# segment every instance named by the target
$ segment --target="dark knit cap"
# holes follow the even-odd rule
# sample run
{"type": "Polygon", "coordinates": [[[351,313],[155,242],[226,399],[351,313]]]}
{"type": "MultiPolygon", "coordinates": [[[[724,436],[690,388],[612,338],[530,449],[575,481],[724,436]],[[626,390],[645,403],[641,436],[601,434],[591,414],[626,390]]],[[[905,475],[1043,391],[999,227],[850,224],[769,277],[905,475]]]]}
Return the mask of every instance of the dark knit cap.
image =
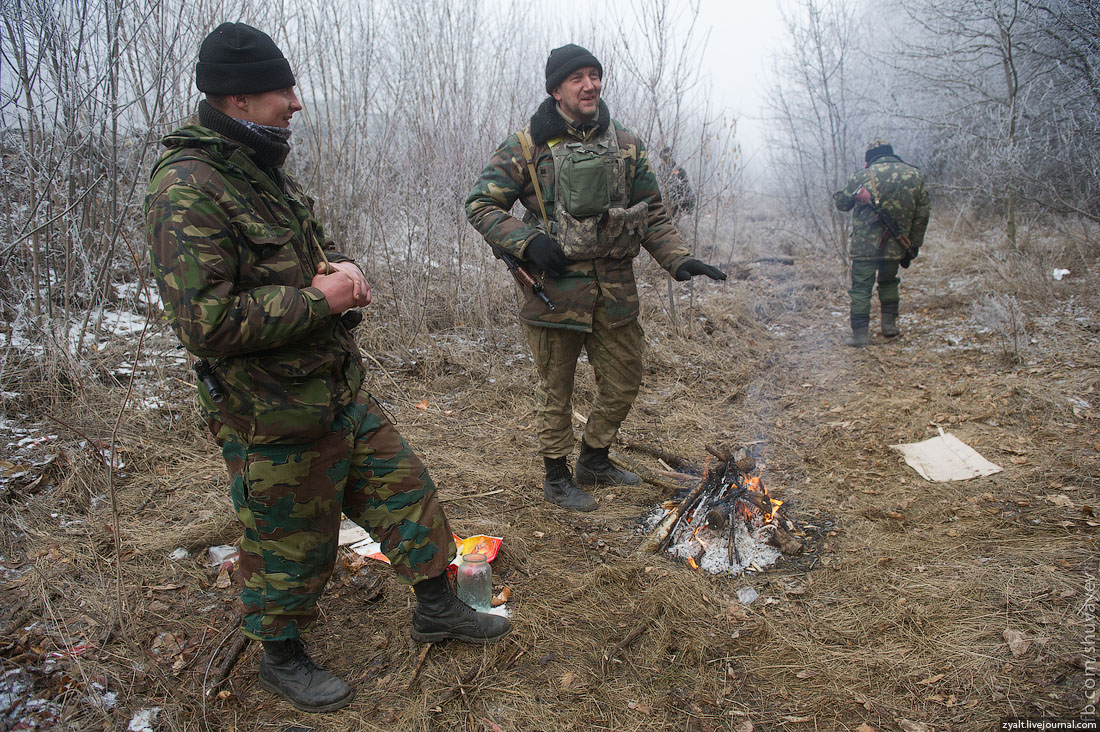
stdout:
{"type": "Polygon", "coordinates": [[[895,155],[892,146],[886,139],[876,138],[869,143],[865,155],[865,163],[869,164],[880,157],[888,155],[895,155]]]}
{"type": "Polygon", "coordinates": [[[603,67],[593,54],[584,48],[574,44],[569,44],[552,50],[546,64],[546,93],[551,93],[576,69],[589,66],[595,66],[602,80],[603,67]]]}
{"type": "Polygon", "coordinates": [[[272,39],[265,33],[244,23],[223,23],[213,30],[201,43],[196,71],[196,87],[205,94],[222,95],[259,93],[294,86],[296,82],[289,63],[272,39]]]}

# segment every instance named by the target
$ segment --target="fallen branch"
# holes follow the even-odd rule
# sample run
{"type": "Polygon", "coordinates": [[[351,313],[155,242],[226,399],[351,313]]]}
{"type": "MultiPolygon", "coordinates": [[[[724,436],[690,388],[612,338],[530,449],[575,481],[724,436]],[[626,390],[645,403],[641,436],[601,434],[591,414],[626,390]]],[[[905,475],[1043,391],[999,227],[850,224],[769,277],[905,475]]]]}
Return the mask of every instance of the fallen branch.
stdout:
{"type": "Polygon", "coordinates": [[[645,443],[628,440],[622,440],[623,446],[627,449],[635,450],[652,456],[664,461],[671,467],[691,471],[697,473],[701,472],[700,468],[693,463],[681,457],[657,447],[645,443]]]}
{"type": "Polygon", "coordinates": [[[651,624],[663,614],[663,607],[655,616],[643,619],[617,644],[609,652],[605,652],[602,659],[602,671],[605,675],[609,669],[611,664],[618,655],[635,641],[648,629],[651,624]]]}
{"type": "Polygon", "coordinates": [[[228,678],[236,664],[243,650],[248,643],[250,639],[238,630],[223,662],[216,670],[214,676],[214,681],[206,692],[207,696],[213,695],[228,678]]]}
{"type": "Polygon", "coordinates": [[[465,687],[470,685],[481,671],[480,667],[474,667],[459,677],[457,683],[445,690],[429,704],[429,709],[439,707],[461,691],[465,687]]]}
{"type": "Polygon", "coordinates": [[[449,502],[486,497],[506,492],[503,488],[480,493],[467,495],[451,496],[437,499],[440,503],[449,502]]]}
{"type": "Polygon", "coordinates": [[[410,691],[413,687],[418,679],[422,669],[425,659],[433,644],[431,643],[425,643],[420,653],[411,678],[405,688],[406,691],[410,691]]]}

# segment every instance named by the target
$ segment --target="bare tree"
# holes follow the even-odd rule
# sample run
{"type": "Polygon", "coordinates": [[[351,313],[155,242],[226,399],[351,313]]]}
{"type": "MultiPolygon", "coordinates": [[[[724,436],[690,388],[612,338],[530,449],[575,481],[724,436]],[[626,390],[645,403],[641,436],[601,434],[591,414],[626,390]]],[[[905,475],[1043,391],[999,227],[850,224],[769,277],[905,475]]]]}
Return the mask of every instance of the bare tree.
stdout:
{"type": "Polygon", "coordinates": [[[860,31],[855,5],[847,0],[797,0],[783,10],[788,42],[775,61],[776,80],[768,110],[774,125],[767,139],[776,189],[786,202],[791,221],[805,221],[809,230],[803,236],[814,248],[830,253],[847,270],[848,219],[833,208],[831,194],[842,185],[854,164],[854,139],[860,133],[866,102],[856,84],[860,31]]]}

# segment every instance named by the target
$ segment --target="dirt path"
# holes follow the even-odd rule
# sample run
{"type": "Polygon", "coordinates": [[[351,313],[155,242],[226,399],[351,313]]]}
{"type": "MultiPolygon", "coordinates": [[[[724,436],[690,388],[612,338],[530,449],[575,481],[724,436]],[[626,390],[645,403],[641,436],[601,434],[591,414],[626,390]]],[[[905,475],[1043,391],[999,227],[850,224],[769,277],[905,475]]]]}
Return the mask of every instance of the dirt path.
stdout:
{"type": "MultiPolygon", "coordinates": [[[[763,572],[729,577],[699,573],[667,557],[638,554],[641,519],[670,494],[655,485],[598,490],[599,510],[582,516],[545,503],[531,422],[531,365],[514,321],[489,334],[457,330],[429,335],[414,363],[379,355],[370,383],[433,472],[455,532],[503,536],[495,584],[511,588],[515,630],[505,643],[484,647],[449,644],[422,652],[407,636],[413,597],[384,566],[343,552],[322,604],[323,622],[307,637],[316,657],[359,687],[357,701],[334,716],[305,717],[257,687],[257,648],[248,646],[220,696],[204,696],[213,662],[233,630],[235,590],[204,564],[207,547],[239,540],[217,453],[190,416],[192,393],[181,365],[167,410],[133,416],[117,442],[129,465],[117,476],[123,619],[118,628],[114,536],[102,459],[76,440],[68,441],[46,472],[10,496],[2,580],[4,687],[14,711],[48,729],[125,729],[138,711],[159,708],[155,730],[398,730],[687,732],[809,730],[952,732],[993,729],[1003,717],[1071,717],[1095,701],[1097,545],[1096,497],[1100,486],[1100,281],[1094,264],[1071,261],[1074,276],[1054,284],[1037,254],[1015,265],[941,244],[903,277],[902,338],[859,350],[845,348],[847,299],[842,286],[821,280],[811,259],[746,266],[729,284],[677,289],[680,332],[665,313],[665,278],[654,270],[642,276],[647,344],[645,384],[622,433],[701,463],[707,445],[750,446],[761,455],[768,482],[806,531],[805,552],[763,572]],[[927,483],[887,446],[932,437],[941,426],[1005,469],[994,476],[956,483],[927,483]],[[747,585],[760,594],[748,607],[736,600],[747,585]]],[[[583,414],[595,393],[589,369],[582,367],[574,401],[583,414]]],[[[642,470],[659,467],[646,454],[622,452],[642,470]]]]}
{"type": "Polygon", "coordinates": [[[1049,322],[1034,321],[1025,363],[1012,363],[1003,355],[998,335],[976,321],[973,304],[985,295],[981,278],[950,270],[958,263],[937,262],[905,274],[900,339],[888,343],[877,334],[867,350],[841,347],[847,303],[841,295],[773,319],[768,329],[782,334],[776,367],[750,390],[772,449],[768,468],[788,480],[788,495],[805,520],[818,515],[835,523],[813,572],[796,571],[771,585],[779,598],[794,584],[800,593],[765,609],[765,640],[743,667],[785,691],[766,696],[785,698],[771,718],[807,717],[853,728],[864,720],[881,729],[909,729],[902,720],[936,729],[992,729],[1001,717],[1073,717],[1087,707],[1084,660],[1097,656],[1086,637],[1095,630],[1096,534],[1089,504],[1095,504],[1098,474],[1096,410],[1077,405],[1094,402],[1097,384],[1096,311],[1075,298],[1089,299],[1087,282],[1053,300],[1049,322]],[[951,432],[1006,469],[986,478],[943,484],[926,483],[887,446],[934,436],[937,426],[951,432]]]}

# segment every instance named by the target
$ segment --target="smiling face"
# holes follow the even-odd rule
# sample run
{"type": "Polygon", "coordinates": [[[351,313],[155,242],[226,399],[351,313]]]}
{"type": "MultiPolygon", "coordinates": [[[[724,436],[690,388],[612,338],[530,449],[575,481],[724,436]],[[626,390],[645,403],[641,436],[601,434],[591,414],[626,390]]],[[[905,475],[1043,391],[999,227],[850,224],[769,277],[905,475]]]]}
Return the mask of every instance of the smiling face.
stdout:
{"type": "Polygon", "coordinates": [[[260,93],[231,96],[231,109],[227,111],[231,116],[258,124],[273,127],[289,127],[292,116],[303,108],[296,96],[292,86],[260,93]]]}
{"type": "Polygon", "coordinates": [[[575,70],[553,91],[552,95],[564,113],[576,122],[581,122],[595,119],[598,114],[598,108],[602,85],[599,69],[594,66],[586,66],[575,70]]]}

